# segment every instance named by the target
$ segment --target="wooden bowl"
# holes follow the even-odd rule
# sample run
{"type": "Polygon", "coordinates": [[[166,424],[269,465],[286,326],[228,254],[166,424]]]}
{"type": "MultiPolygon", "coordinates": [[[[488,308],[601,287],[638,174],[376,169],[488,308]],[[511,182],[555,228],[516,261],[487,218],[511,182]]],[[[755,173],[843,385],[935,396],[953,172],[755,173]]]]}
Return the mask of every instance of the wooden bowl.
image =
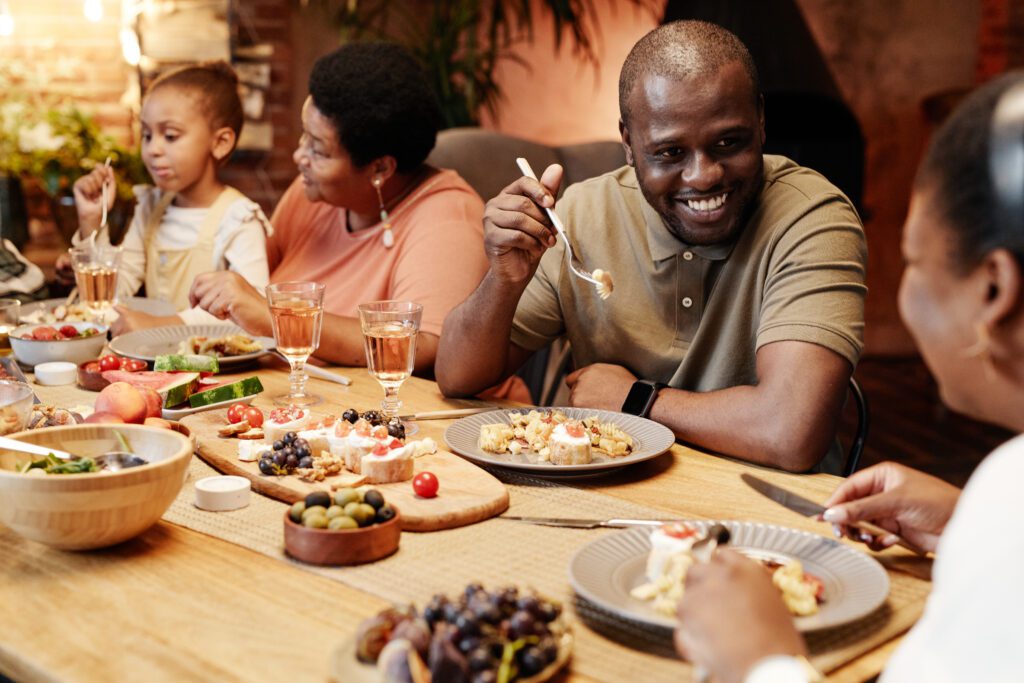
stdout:
{"type": "Polygon", "coordinates": [[[90,456],[118,449],[115,430],[124,435],[134,452],[150,460],[150,464],[118,471],[65,475],[30,476],[16,472],[17,465],[35,456],[0,449],[0,522],[23,537],[60,549],[80,550],[109,546],[136,536],[156,522],[175,498],[183,485],[193,448],[190,439],[174,430],[123,424],[83,424],[45,428],[12,434],[11,438],[67,451],[77,455],[90,456]]]}
{"type": "Polygon", "coordinates": [[[353,565],[373,562],[393,554],[398,549],[401,532],[401,513],[395,508],[395,517],[385,522],[357,529],[331,530],[306,527],[291,520],[287,510],[284,515],[284,535],[286,552],[293,557],[307,563],[322,565],[353,565]]]}

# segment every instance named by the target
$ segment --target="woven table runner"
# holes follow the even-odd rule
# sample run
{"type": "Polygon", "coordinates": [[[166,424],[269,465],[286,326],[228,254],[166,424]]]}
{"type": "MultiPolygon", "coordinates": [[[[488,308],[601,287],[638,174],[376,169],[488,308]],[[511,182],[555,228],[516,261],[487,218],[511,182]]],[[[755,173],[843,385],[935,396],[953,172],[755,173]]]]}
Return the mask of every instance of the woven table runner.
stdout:
{"type": "MultiPolygon", "coordinates": [[[[575,672],[598,681],[626,680],[640,672],[650,681],[686,681],[691,667],[674,655],[669,631],[625,622],[575,597],[565,577],[571,556],[583,545],[614,530],[578,530],[539,526],[496,519],[460,528],[428,533],[403,533],[399,552],[375,563],[353,567],[317,567],[292,560],[283,553],[283,516],[288,505],[254,493],[247,508],[218,514],[200,510],[193,505],[195,480],[218,473],[197,457],[192,460],[186,485],[163,519],[236,544],[327,577],[392,602],[423,604],[436,592],[459,594],[466,584],[476,581],[491,589],[514,582],[562,600],[575,625],[576,645],[571,666],[575,672]]],[[[856,623],[812,634],[808,639],[814,663],[822,670],[831,671],[906,630],[917,618],[929,584],[894,573],[887,605],[856,623]]],[[[664,516],[664,512],[591,491],[513,473],[495,472],[508,486],[512,510],[516,515],[594,518],[655,518],[664,516]]]]}

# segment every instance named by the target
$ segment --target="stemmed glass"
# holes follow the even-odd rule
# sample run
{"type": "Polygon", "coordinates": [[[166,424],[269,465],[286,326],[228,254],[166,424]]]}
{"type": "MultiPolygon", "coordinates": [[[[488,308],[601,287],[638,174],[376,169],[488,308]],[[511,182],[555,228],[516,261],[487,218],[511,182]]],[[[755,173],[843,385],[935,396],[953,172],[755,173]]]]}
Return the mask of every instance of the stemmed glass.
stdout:
{"type": "Polygon", "coordinates": [[[274,397],[275,403],[298,407],[314,405],[322,401],[322,397],[306,393],[307,374],[304,367],[310,355],[317,350],[320,340],[323,316],[323,300],[325,285],[313,282],[286,282],[269,284],[265,289],[272,319],[273,331],[278,351],[288,360],[290,367],[290,392],[286,395],[274,397]]]}
{"type": "Polygon", "coordinates": [[[386,423],[396,419],[401,405],[398,395],[400,386],[411,375],[414,365],[416,336],[419,330],[423,307],[417,303],[405,301],[380,301],[360,304],[358,308],[364,340],[368,371],[383,387],[385,395],[381,405],[386,423]]]}
{"type": "Polygon", "coordinates": [[[94,244],[90,242],[69,250],[79,296],[97,318],[106,319],[117,299],[118,273],[121,261],[122,251],[121,247],[94,244]]]}

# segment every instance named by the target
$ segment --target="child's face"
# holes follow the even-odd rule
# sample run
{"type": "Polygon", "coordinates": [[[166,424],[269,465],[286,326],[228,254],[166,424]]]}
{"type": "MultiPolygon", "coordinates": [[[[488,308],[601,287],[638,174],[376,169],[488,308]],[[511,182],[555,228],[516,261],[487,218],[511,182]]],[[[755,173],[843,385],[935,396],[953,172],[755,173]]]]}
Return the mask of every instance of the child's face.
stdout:
{"type": "Polygon", "coordinates": [[[186,194],[206,177],[212,177],[216,167],[213,151],[216,139],[195,95],[187,90],[171,86],[164,86],[150,93],[145,99],[141,112],[142,137],[141,156],[156,186],[163,190],[186,194]]]}

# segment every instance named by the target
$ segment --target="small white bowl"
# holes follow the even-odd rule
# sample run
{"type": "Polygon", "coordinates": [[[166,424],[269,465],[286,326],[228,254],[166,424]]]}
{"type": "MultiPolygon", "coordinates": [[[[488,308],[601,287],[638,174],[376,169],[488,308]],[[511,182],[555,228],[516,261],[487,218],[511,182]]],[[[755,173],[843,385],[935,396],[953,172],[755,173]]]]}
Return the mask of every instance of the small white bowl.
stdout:
{"type": "Polygon", "coordinates": [[[10,332],[9,338],[13,352],[18,361],[26,365],[34,366],[43,363],[63,361],[78,364],[98,357],[107,340],[107,326],[91,322],[70,322],[51,325],[23,325],[10,332]],[[37,328],[46,327],[57,329],[67,324],[81,331],[90,328],[98,330],[96,334],[85,337],[69,339],[44,341],[28,338],[37,328]]]}

